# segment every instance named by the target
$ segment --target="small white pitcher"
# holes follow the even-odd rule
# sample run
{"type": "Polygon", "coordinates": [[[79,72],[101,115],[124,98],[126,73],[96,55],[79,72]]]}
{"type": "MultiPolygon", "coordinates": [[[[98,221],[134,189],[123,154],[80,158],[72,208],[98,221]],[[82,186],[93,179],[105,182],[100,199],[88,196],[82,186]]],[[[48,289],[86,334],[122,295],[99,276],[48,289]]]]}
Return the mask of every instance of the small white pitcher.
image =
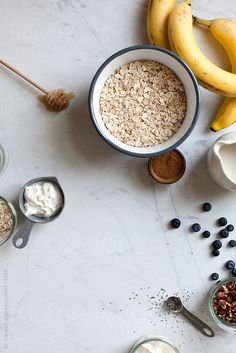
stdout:
{"type": "Polygon", "coordinates": [[[236,191],[236,131],[225,134],[218,139],[216,141],[209,151],[208,156],[208,169],[211,176],[216,183],[222,187],[229,190],[236,191]]]}

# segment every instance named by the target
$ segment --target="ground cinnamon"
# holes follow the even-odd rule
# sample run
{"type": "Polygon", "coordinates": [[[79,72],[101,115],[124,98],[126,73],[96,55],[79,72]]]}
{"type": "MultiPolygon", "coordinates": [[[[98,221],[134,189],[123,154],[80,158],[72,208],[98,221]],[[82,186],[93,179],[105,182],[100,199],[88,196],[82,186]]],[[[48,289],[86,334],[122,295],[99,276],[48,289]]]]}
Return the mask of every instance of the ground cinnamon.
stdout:
{"type": "Polygon", "coordinates": [[[166,184],[170,184],[175,182],[179,180],[183,175],[185,171],[186,165],[185,159],[183,155],[177,150],[172,151],[160,156],[150,158],[149,163],[149,170],[154,179],[161,183],[166,184]]]}

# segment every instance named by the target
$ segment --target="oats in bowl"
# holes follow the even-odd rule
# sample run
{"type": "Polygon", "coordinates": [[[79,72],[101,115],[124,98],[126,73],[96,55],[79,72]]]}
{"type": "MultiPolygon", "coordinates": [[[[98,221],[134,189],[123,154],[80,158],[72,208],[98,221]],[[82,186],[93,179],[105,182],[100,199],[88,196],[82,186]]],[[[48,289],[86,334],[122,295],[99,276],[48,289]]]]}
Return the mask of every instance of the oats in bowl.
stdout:
{"type": "Polygon", "coordinates": [[[200,94],[198,82],[190,69],[185,62],[174,53],[160,47],[145,45],[139,45],[125,48],[113,54],[99,67],[92,80],[89,91],[88,104],[91,120],[96,130],[105,142],[118,151],[131,156],[146,158],[165,154],[180,146],[190,135],[196,126],[200,109],[200,94]]]}
{"type": "Polygon", "coordinates": [[[100,112],[104,123],[109,132],[120,141],[128,145],[141,148],[152,147],[162,143],[166,141],[178,131],[182,124],[186,115],[187,107],[187,101],[183,84],[173,71],[164,65],[152,60],[137,60],[121,66],[106,81],[100,95],[100,112]]]}

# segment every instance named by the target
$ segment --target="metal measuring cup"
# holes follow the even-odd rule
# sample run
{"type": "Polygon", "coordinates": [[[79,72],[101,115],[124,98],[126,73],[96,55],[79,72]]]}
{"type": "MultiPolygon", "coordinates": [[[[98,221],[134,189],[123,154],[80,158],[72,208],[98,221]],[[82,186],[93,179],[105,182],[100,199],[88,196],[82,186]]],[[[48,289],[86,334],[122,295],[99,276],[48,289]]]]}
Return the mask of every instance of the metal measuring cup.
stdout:
{"type": "Polygon", "coordinates": [[[181,313],[192,325],[204,335],[208,337],[214,337],[214,331],[205,323],[197,317],[184,306],[180,298],[178,297],[173,296],[168,298],[165,302],[169,310],[177,314],[181,313]]]}
{"type": "Polygon", "coordinates": [[[14,236],[12,241],[14,246],[19,249],[23,248],[27,245],[33,227],[35,223],[44,224],[54,221],[55,219],[59,217],[64,208],[65,200],[64,194],[62,189],[56,177],[43,177],[39,178],[36,178],[29,181],[24,185],[20,192],[19,197],[19,205],[22,212],[27,219],[22,226],[17,232],[14,236]],[[52,216],[48,217],[44,217],[41,215],[26,215],[25,203],[26,203],[25,197],[24,195],[26,187],[33,184],[39,182],[47,182],[55,184],[59,189],[61,193],[62,199],[62,205],[52,216]]]}

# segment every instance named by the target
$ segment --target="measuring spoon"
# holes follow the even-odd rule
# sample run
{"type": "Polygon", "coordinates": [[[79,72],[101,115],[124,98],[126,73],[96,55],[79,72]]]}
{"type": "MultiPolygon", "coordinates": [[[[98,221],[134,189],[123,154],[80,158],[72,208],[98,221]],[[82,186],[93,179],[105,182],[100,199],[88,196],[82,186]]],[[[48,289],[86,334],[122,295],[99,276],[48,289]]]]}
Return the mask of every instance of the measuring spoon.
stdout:
{"type": "Polygon", "coordinates": [[[33,226],[37,223],[45,224],[54,221],[60,215],[64,208],[65,201],[64,194],[60,185],[56,177],[42,177],[40,178],[36,178],[29,181],[24,185],[20,192],[19,199],[19,205],[22,212],[27,219],[22,226],[13,237],[13,244],[16,248],[21,249],[25,247],[28,243],[29,239],[33,226]],[[30,185],[36,183],[40,182],[47,182],[55,184],[59,189],[61,193],[62,199],[62,203],[60,207],[52,216],[48,217],[44,217],[41,215],[30,215],[26,214],[25,204],[26,200],[24,195],[26,187],[30,185]]]}
{"type": "Polygon", "coordinates": [[[214,337],[214,332],[211,328],[192,313],[187,309],[184,306],[180,298],[178,297],[172,296],[167,299],[166,304],[169,310],[175,313],[180,313],[196,328],[204,335],[208,337],[214,337]]]}

